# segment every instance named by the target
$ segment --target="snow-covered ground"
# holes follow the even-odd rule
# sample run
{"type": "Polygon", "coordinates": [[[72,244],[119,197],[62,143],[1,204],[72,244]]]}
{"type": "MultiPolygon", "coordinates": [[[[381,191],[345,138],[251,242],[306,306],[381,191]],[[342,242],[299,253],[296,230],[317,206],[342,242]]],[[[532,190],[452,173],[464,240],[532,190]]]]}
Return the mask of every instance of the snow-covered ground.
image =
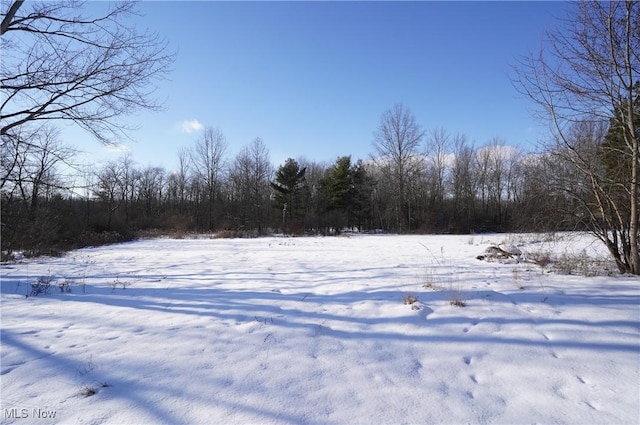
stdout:
{"type": "Polygon", "coordinates": [[[525,252],[576,253],[579,257],[602,258],[605,251],[584,234],[547,241],[543,235],[408,236],[364,235],[332,238],[186,239],[156,239],[75,251],[61,258],[37,259],[2,265],[1,328],[1,420],[3,424],[55,423],[78,424],[197,424],[258,423],[327,424],[471,423],[636,424],[640,422],[640,279],[629,276],[562,275],[531,264],[505,264],[476,260],[489,245],[507,241],[525,252]],[[26,297],[37,279],[55,281],[48,294],[26,297]],[[69,283],[72,291],[62,293],[58,284],[69,283]],[[450,304],[457,299],[463,307],[450,304]]]}

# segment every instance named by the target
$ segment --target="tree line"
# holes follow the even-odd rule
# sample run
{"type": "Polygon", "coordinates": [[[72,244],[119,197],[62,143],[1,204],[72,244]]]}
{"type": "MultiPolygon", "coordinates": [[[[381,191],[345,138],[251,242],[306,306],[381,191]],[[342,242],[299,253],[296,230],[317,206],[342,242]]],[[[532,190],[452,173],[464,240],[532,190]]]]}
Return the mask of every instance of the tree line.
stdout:
{"type": "Polygon", "coordinates": [[[231,235],[260,235],[272,232],[296,234],[333,234],[346,230],[396,232],[462,232],[569,229],[580,225],[575,221],[565,221],[558,213],[570,203],[569,197],[551,197],[542,184],[545,164],[538,155],[527,154],[497,139],[476,148],[461,134],[452,135],[443,129],[423,132],[408,108],[398,104],[383,114],[374,142],[375,153],[365,160],[345,155],[330,163],[290,158],[275,168],[271,161],[268,147],[262,139],[256,138],[233,156],[228,155],[228,143],[221,129],[206,128],[192,146],[177,153],[178,165],[174,171],[155,166],[141,166],[128,154],[90,170],[69,172],[74,152],[60,143],[55,132],[40,134],[29,143],[4,146],[6,158],[14,158],[11,169],[2,168],[2,251],[8,253],[21,248],[37,252],[126,239],[146,230],[169,232],[225,232],[231,235]],[[395,122],[402,122],[414,131],[412,139],[384,140],[384,130],[395,122]]]}
{"type": "Polygon", "coordinates": [[[424,131],[408,107],[398,104],[384,111],[375,130],[371,158],[353,160],[348,154],[328,164],[293,157],[274,167],[264,142],[258,138],[230,159],[227,154],[227,142],[221,130],[208,127],[190,149],[178,153],[179,165],[176,170],[140,166],[128,155],[89,171],[68,173],[74,153],[59,139],[56,124],[66,122],[83,129],[103,144],[115,143],[129,132],[124,118],[139,110],[156,110],[161,106],[152,94],[169,71],[174,58],[166,42],[155,34],[139,31],[131,22],[136,10],[134,2],[108,3],[100,16],[84,16],[81,1],[27,2],[16,0],[0,5],[0,48],[4,54],[0,66],[0,145],[1,249],[4,257],[21,248],[33,253],[126,239],[142,230],[226,232],[242,236],[272,232],[331,234],[346,229],[398,232],[461,232],[586,229],[603,242],[622,273],[640,274],[640,5],[637,1],[571,2],[561,29],[548,31],[543,50],[520,59],[514,67],[513,85],[539,108],[536,114],[550,126],[547,139],[538,153],[524,152],[498,139],[477,147],[464,136],[439,129],[424,131]]]}

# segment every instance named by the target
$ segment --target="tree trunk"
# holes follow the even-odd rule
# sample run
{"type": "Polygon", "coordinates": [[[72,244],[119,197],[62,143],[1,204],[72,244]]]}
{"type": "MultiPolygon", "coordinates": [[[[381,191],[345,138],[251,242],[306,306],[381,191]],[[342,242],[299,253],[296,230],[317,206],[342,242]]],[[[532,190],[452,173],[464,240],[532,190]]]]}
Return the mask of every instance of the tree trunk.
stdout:
{"type": "Polygon", "coordinates": [[[638,176],[640,165],[638,136],[635,132],[633,123],[630,127],[633,146],[632,161],[632,166],[630,206],[630,226],[629,230],[630,250],[630,272],[636,275],[640,275],[640,260],[639,245],[640,241],[638,240],[640,231],[639,226],[640,219],[639,214],[639,185],[638,176]]]}

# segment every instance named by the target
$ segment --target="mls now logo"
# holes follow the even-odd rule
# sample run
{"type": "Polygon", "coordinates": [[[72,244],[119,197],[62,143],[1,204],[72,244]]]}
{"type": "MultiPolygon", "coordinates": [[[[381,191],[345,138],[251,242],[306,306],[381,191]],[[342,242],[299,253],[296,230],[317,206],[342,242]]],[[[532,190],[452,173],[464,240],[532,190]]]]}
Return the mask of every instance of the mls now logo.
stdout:
{"type": "Polygon", "coordinates": [[[4,409],[4,415],[5,419],[25,418],[29,418],[29,413],[28,409],[20,409],[14,408],[12,409],[4,409]]]}
{"type": "Polygon", "coordinates": [[[52,410],[38,409],[40,408],[29,409],[21,408],[23,409],[13,408],[11,409],[4,409],[4,415],[5,419],[17,419],[30,418],[28,417],[39,419],[51,419],[55,418],[57,412],[52,410]]]}

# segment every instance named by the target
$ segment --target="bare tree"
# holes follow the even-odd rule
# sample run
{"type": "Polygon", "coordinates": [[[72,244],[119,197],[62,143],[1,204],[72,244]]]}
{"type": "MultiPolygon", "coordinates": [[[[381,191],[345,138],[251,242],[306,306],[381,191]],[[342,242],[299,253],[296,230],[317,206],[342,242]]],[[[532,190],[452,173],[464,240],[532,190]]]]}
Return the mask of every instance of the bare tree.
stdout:
{"type": "Polygon", "coordinates": [[[496,225],[503,225],[503,204],[504,198],[508,196],[508,178],[510,167],[511,159],[514,155],[514,148],[507,146],[501,138],[494,137],[486,148],[489,159],[489,166],[487,183],[488,195],[493,207],[494,221],[496,225]]]}
{"type": "Polygon", "coordinates": [[[483,216],[487,214],[489,207],[488,196],[490,182],[491,150],[485,146],[475,150],[475,160],[474,164],[477,187],[479,192],[483,216]]]}
{"type": "Polygon", "coordinates": [[[473,230],[473,219],[475,215],[475,202],[476,180],[474,174],[474,167],[475,149],[467,143],[466,137],[461,134],[456,134],[452,142],[454,156],[451,174],[451,184],[453,192],[453,210],[452,214],[458,230],[466,232],[473,230]]]}
{"type": "Polygon", "coordinates": [[[424,133],[411,111],[403,105],[399,103],[383,113],[377,129],[374,134],[374,140],[373,145],[378,156],[375,160],[387,178],[391,180],[395,186],[396,201],[395,203],[396,229],[402,233],[406,225],[411,223],[412,210],[407,200],[408,181],[412,175],[418,174],[418,169],[423,167],[423,161],[419,154],[419,149],[424,133]]]}
{"type": "Polygon", "coordinates": [[[6,138],[2,146],[2,183],[0,187],[7,190],[7,194],[17,193],[24,203],[28,203],[32,211],[36,209],[42,196],[54,189],[65,189],[67,184],[59,179],[60,174],[56,167],[62,163],[67,163],[75,154],[75,150],[61,145],[58,132],[55,128],[48,126],[42,126],[33,133],[29,133],[29,143],[18,143],[12,138],[6,138]]]}
{"type": "Polygon", "coordinates": [[[182,148],[178,155],[178,170],[170,175],[169,180],[170,188],[170,195],[174,201],[178,203],[178,211],[183,214],[187,197],[187,192],[189,180],[190,154],[188,149],[182,148]]]}
{"type": "Polygon", "coordinates": [[[143,211],[147,218],[148,222],[154,223],[154,218],[157,218],[163,199],[163,192],[165,188],[165,178],[166,172],[164,168],[155,166],[149,166],[139,171],[139,184],[136,191],[138,202],[142,203],[143,211]]]}
{"type": "Polygon", "coordinates": [[[252,225],[259,233],[263,231],[265,217],[271,208],[269,204],[270,188],[270,180],[274,170],[269,158],[269,151],[261,138],[256,138],[250,145],[243,147],[234,160],[230,172],[230,181],[233,187],[234,197],[238,206],[238,213],[236,219],[239,228],[246,228],[252,225]]]}
{"type": "Polygon", "coordinates": [[[60,144],[57,129],[45,125],[28,134],[29,143],[20,143],[14,138],[5,138],[2,144],[0,164],[2,197],[1,213],[2,221],[2,249],[9,251],[20,245],[25,249],[48,248],[57,235],[57,220],[59,216],[51,205],[53,198],[68,188],[69,182],[62,171],[60,165],[68,162],[76,154],[73,150],[60,144]]]}
{"type": "Polygon", "coordinates": [[[436,204],[442,205],[445,195],[446,172],[448,167],[447,160],[450,156],[451,140],[450,136],[443,127],[438,129],[433,129],[429,134],[426,145],[426,153],[433,189],[432,189],[436,204]]]}
{"type": "Polygon", "coordinates": [[[522,91],[540,106],[540,115],[550,121],[555,143],[552,149],[560,154],[591,183],[591,220],[587,223],[592,232],[605,243],[618,265],[619,271],[640,274],[639,208],[640,188],[639,124],[640,38],[640,3],[632,1],[594,2],[572,2],[572,12],[564,22],[565,30],[549,33],[549,51],[524,59],[517,68],[516,84],[522,91]],[[585,134],[589,137],[598,136],[594,142],[601,151],[609,151],[626,162],[629,171],[623,179],[613,178],[604,171],[606,167],[594,166],[598,151],[581,149],[585,134]],[[603,122],[609,125],[609,132],[614,131],[620,133],[620,142],[614,146],[606,144],[606,133],[588,130],[590,125],[600,126],[603,122]],[[627,193],[624,198],[610,194],[627,193]]]}
{"type": "Polygon", "coordinates": [[[90,17],[82,15],[84,2],[63,0],[55,2],[2,2],[2,22],[0,32],[0,49],[3,53],[0,68],[0,90],[2,97],[0,108],[0,136],[19,138],[23,126],[38,122],[65,121],[74,123],[104,143],[110,143],[127,134],[132,127],[122,122],[121,117],[142,109],[158,109],[161,103],[153,97],[155,85],[168,71],[174,55],[167,52],[167,45],[155,34],[138,32],[130,18],[136,15],[133,2],[111,3],[102,16],[90,17]]]}
{"type": "Polygon", "coordinates": [[[220,188],[222,183],[222,174],[225,168],[224,157],[227,147],[226,139],[222,131],[216,128],[207,127],[203,132],[193,148],[191,152],[191,159],[195,174],[196,179],[201,183],[205,190],[208,206],[208,214],[207,223],[210,230],[213,228],[213,221],[214,205],[220,188]]]}
{"type": "Polygon", "coordinates": [[[141,178],[141,174],[134,161],[132,154],[128,152],[118,159],[118,165],[121,173],[120,186],[120,191],[122,198],[124,214],[125,214],[125,225],[129,227],[131,215],[131,211],[133,206],[134,198],[139,186],[141,178]]]}
{"type": "Polygon", "coordinates": [[[115,213],[123,204],[125,196],[123,192],[123,170],[116,161],[109,161],[99,172],[97,176],[97,182],[96,195],[102,200],[106,207],[107,213],[107,217],[106,231],[112,231],[113,219],[115,213]]]}

